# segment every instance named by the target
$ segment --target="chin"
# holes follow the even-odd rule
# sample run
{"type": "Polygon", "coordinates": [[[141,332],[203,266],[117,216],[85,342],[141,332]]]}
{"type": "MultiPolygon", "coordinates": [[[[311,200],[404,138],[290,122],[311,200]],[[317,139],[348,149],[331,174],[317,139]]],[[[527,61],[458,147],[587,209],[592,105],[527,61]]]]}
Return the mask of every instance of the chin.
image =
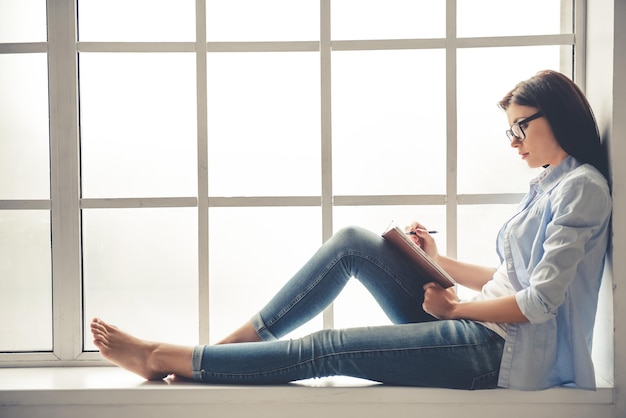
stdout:
{"type": "Polygon", "coordinates": [[[529,159],[527,159],[525,160],[529,168],[535,169],[536,168],[540,168],[545,166],[545,164],[538,163],[537,161],[533,161],[529,159]]]}

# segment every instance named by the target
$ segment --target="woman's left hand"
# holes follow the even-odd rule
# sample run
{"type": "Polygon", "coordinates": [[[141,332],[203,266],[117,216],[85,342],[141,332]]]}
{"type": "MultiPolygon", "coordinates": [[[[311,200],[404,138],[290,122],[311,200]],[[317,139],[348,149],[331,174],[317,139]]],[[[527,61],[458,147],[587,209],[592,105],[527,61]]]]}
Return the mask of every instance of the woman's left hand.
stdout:
{"type": "Polygon", "coordinates": [[[439,319],[454,319],[454,308],[458,305],[459,301],[454,287],[452,287],[445,289],[433,282],[423,285],[424,293],[424,298],[423,307],[424,311],[439,319]]]}

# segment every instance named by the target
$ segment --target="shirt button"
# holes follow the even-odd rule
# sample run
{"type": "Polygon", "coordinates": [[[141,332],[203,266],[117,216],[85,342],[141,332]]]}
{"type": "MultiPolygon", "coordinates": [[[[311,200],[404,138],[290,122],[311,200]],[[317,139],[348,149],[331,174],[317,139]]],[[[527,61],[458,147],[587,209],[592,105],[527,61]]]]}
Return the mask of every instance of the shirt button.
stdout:
{"type": "Polygon", "coordinates": [[[511,346],[507,346],[509,347],[506,347],[506,351],[510,353],[510,352],[514,351],[513,350],[511,346]]]}
{"type": "Polygon", "coordinates": [[[510,269],[513,267],[512,263],[508,263],[507,267],[510,269]]]}

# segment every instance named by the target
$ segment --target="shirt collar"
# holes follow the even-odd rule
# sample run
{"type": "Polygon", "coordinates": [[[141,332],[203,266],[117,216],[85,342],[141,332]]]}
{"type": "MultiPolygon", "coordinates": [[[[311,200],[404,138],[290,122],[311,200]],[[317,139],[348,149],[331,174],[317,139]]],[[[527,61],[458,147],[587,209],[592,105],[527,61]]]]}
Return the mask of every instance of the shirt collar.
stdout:
{"type": "Polygon", "coordinates": [[[531,181],[531,186],[536,184],[542,192],[547,192],[556,186],[566,174],[582,164],[569,154],[563,161],[556,166],[549,166],[539,175],[531,181]]]}

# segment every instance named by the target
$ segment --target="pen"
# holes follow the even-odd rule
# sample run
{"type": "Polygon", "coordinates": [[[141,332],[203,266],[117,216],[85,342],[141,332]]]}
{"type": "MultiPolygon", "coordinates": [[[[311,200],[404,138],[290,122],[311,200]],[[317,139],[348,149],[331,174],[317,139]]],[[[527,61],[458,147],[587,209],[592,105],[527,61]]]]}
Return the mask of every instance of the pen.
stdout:
{"type": "MultiPolygon", "coordinates": [[[[435,234],[439,232],[435,230],[428,230],[428,231],[420,229],[422,231],[428,232],[430,234],[435,234]]],[[[411,232],[406,232],[407,235],[415,235],[417,234],[413,231],[409,231],[411,232]]]]}

